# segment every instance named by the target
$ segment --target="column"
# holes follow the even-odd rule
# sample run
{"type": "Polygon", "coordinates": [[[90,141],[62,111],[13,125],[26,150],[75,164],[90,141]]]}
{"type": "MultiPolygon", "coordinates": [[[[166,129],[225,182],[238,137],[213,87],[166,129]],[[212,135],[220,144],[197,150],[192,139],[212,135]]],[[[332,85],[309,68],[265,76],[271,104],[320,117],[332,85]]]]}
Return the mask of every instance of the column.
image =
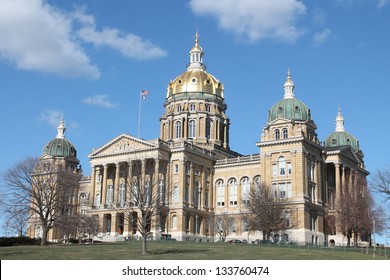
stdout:
{"type": "MultiPolygon", "coordinates": [[[[132,179],[132,160],[130,160],[127,162],[128,166],[127,174],[126,183],[125,181],[126,186],[125,201],[126,205],[130,205],[130,203],[132,199],[132,184],[133,186],[132,179]]],[[[125,219],[126,221],[126,218],[125,219]]]]}
{"type": "Polygon", "coordinates": [[[96,171],[95,166],[92,166],[91,169],[92,169],[91,180],[91,184],[92,194],[91,192],[92,197],[92,201],[91,205],[95,205],[95,200],[96,192],[95,188],[96,182],[96,171]]]}
{"type": "Polygon", "coordinates": [[[118,230],[117,225],[117,213],[113,213],[112,215],[111,213],[111,231],[110,229],[111,235],[117,235],[118,230]]]}
{"type": "Polygon", "coordinates": [[[341,196],[341,192],[340,177],[340,163],[336,163],[335,166],[335,177],[336,197],[336,204],[337,206],[339,199],[340,201],[341,196]]]}
{"type": "Polygon", "coordinates": [[[204,193],[206,190],[205,172],[205,169],[202,165],[201,172],[201,182],[199,190],[198,199],[199,197],[199,202],[198,202],[200,210],[201,209],[203,209],[204,205],[204,193]]]}
{"type": "Polygon", "coordinates": [[[190,171],[189,188],[189,194],[188,198],[189,197],[188,201],[190,206],[193,206],[193,182],[194,178],[193,173],[194,175],[193,168],[193,164],[194,163],[190,162],[190,171]]]}
{"type": "Polygon", "coordinates": [[[106,200],[107,186],[107,178],[108,166],[106,163],[103,167],[103,180],[102,184],[101,199],[101,204],[103,204],[103,208],[106,200]]]}
{"type": "Polygon", "coordinates": [[[209,181],[210,182],[209,193],[209,207],[210,209],[214,208],[215,203],[214,202],[214,176],[214,172],[211,168],[210,170],[209,181]]]}
{"type": "Polygon", "coordinates": [[[114,205],[118,203],[119,203],[119,186],[120,168],[120,163],[116,163],[115,166],[115,175],[114,188],[114,192],[113,203],[114,205]]]}
{"type": "MultiPolygon", "coordinates": [[[[157,187],[157,191],[156,193],[153,189],[152,192],[152,194],[157,194],[158,202],[158,203],[162,203],[165,201],[162,201],[163,197],[163,193],[161,189],[160,191],[160,187],[159,170],[159,159],[157,158],[154,159],[155,164],[154,177],[155,177],[153,181],[152,179],[151,186],[149,187],[153,188],[157,187]]],[[[156,198],[152,198],[153,200],[156,198]]]]}

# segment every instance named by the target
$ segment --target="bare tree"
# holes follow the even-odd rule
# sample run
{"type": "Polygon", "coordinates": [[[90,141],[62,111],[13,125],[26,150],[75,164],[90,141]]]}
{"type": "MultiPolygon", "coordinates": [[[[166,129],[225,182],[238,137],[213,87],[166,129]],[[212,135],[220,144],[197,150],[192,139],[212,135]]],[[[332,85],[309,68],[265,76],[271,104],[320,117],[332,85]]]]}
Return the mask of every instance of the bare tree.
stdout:
{"type": "Polygon", "coordinates": [[[7,187],[7,200],[10,205],[16,205],[24,211],[28,211],[29,215],[29,222],[34,223],[39,223],[43,230],[41,245],[47,245],[48,231],[57,226],[57,223],[66,215],[72,212],[73,202],[73,196],[77,191],[79,175],[71,171],[68,166],[64,166],[63,162],[49,161],[42,161],[37,158],[29,157],[22,160],[5,172],[3,178],[4,187],[7,187]]]}
{"type": "Polygon", "coordinates": [[[3,205],[2,203],[3,212],[3,216],[4,222],[3,226],[5,229],[7,233],[11,233],[17,235],[18,237],[25,236],[25,235],[27,231],[27,223],[29,215],[28,211],[25,207],[17,205],[9,205],[4,203],[3,205]]]}
{"type": "Polygon", "coordinates": [[[213,221],[213,226],[215,234],[219,237],[220,242],[225,242],[227,236],[235,231],[234,220],[234,215],[228,214],[225,210],[224,212],[217,214],[216,214],[212,217],[213,221]]]}
{"type": "Polygon", "coordinates": [[[350,246],[352,237],[355,245],[357,245],[359,236],[366,235],[371,230],[373,217],[372,214],[373,204],[373,200],[368,191],[366,181],[362,176],[357,175],[352,179],[354,183],[346,184],[342,191],[340,192],[340,196],[336,205],[337,215],[337,222],[343,235],[347,237],[347,245],[350,246]]]}
{"type": "Polygon", "coordinates": [[[247,206],[251,214],[249,222],[249,228],[252,230],[258,230],[262,232],[268,242],[270,238],[274,239],[274,234],[280,231],[283,231],[289,228],[289,224],[287,218],[288,207],[285,203],[285,199],[281,198],[272,191],[271,187],[264,185],[257,185],[256,189],[251,190],[250,196],[250,200],[247,206]]]}
{"type": "MultiPolygon", "coordinates": [[[[119,213],[123,213],[124,218],[129,224],[134,233],[138,232],[142,237],[142,255],[147,255],[147,240],[150,235],[153,224],[158,228],[159,227],[164,226],[168,211],[168,208],[166,204],[167,193],[167,188],[165,180],[159,177],[159,173],[165,174],[156,169],[156,163],[152,160],[140,161],[132,162],[132,174],[128,174],[126,186],[128,186],[125,193],[120,193],[117,200],[113,204],[114,209],[119,213]]],[[[163,169],[163,166],[158,167],[163,169]]]]}
{"type": "Polygon", "coordinates": [[[390,167],[386,167],[388,168],[378,169],[376,172],[372,177],[370,184],[371,188],[377,193],[383,197],[384,197],[385,201],[390,201],[390,167]]]}

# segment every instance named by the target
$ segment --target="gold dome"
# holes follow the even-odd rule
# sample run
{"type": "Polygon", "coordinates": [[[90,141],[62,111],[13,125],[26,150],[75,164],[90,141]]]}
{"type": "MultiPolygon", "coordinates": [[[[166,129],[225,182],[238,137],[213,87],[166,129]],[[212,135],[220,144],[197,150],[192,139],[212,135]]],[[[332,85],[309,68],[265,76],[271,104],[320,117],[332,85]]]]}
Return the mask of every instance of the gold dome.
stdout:
{"type": "Polygon", "coordinates": [[[195,44],[192,48],[189,54],[190,56],[190,63],[188,66],[186,71],[169,83],[167,91],[167,99],[175,98],[175,99],[183,97],[184,98],[192,97],[201,98],[224,98],[224,89],[223,84],[212,75],[207,72],[204,64],[203,63],[203,51],[198,42],[198,33],[195,34],[195,44]]]}

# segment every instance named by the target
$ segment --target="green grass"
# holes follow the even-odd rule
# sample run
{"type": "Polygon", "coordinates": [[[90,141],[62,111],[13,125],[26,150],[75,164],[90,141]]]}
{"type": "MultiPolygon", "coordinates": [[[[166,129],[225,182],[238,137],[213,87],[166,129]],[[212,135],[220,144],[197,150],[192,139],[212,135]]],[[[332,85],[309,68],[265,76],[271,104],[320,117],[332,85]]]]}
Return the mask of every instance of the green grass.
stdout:
{"type": "MultiPolygon", "coordinates": [[[[144,256],[140,255],[141,249],[141,242],[118,242],[116,243],[109,243],[87,244],[79,245],[75,244],[40,246],[26,246],[0,247],[0,259],[3,260],[371,260],[375,259],[380,260],[385,260],[385,252],[383,248],[381,250],[377,249],[374,258],[372,249],[367,253],[357,248],[346,248],[342,247],[326,248],[303,246],[290,246],[262,245],[207,243],[167,242],[148,242],[148,255],[144,256]]],[[[386,255],[390,255],[390,251],[386,255]]]]}

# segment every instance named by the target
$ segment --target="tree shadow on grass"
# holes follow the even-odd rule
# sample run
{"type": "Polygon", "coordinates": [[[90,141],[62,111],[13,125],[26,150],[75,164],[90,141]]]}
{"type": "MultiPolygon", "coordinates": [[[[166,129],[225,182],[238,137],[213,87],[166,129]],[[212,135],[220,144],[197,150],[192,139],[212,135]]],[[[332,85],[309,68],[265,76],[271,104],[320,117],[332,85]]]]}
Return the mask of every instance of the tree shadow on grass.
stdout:
{"type": "Polygon", "coordinates": [[[149,253],[153,255],[157,255],[172,254],[179,254],[198,253],[205,253],[209,251],[208,249],[188,249],[178,249],[174,248],[176,249],[154,250],[150,251],[149,253]]]}

